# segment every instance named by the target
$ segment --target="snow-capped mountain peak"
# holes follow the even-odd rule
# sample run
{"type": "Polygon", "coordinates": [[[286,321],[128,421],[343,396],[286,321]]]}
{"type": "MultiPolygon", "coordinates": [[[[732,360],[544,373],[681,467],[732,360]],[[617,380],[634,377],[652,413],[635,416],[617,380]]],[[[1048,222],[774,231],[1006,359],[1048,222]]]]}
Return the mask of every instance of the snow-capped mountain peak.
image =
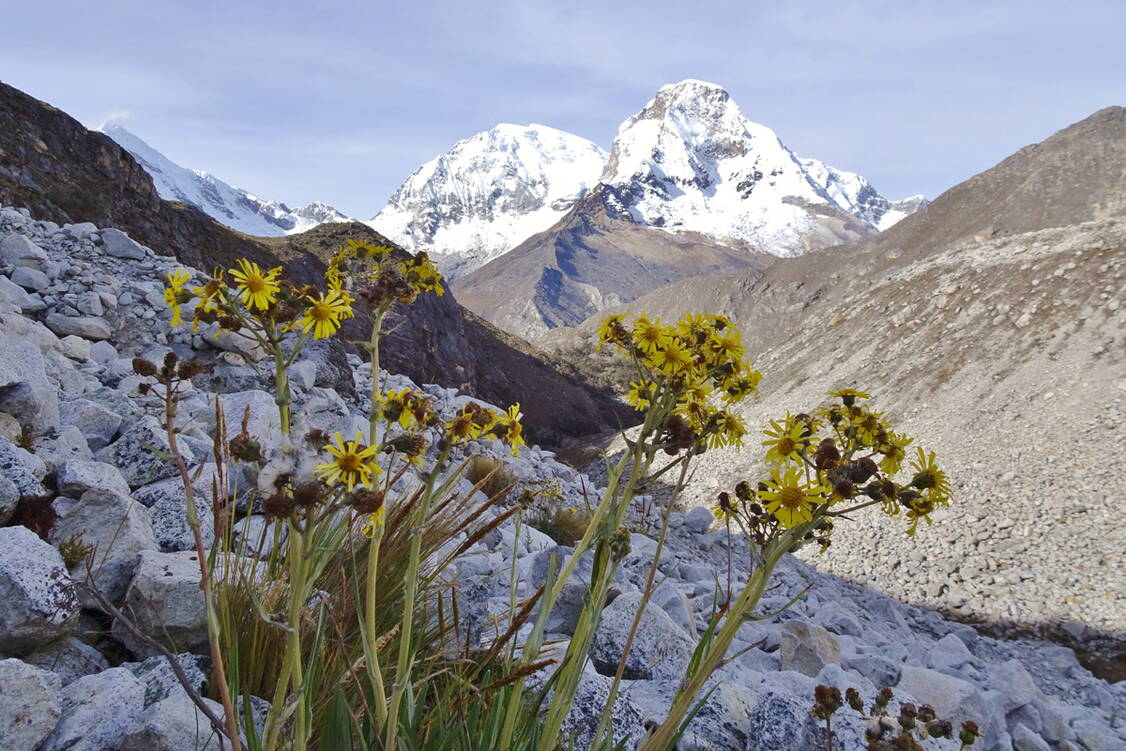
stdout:
{"type": "Polygon", "coordinates": [[[551,226],[596,184],[605,164],[606,152],[586,139],[541,124],[521,125],[503,123],[456,143],[449,151],[424,164],[401,185],[384,208],[369,223],[373,228],[411,250],[426,250],[438,256],[448,276],[456,277],[506,252],[527,237],[551,226]]]}
{"type": "Polygon", "coordinates": [[[676,231],[694,231],[781,256],[795,255],[814,247],[854,240],[883,228],[904,215],[905,206],[896,209],[861,176],[833,169],[817,160],[800,160],[770,128],[747,119],[726,90],[715,84],[691,79],[662,87],[651,101],[619,127],[602,179],[635,222],[676,231]]]}
{"type": "Polygon", "coordinates": [[[158,194],[164,199],[184,202],[195,206],[218,221],[238,231],[257,236],[277,236],[302,232],[325,222],[346,222],[352,220],[329,205],[318,201],[293,209],[279,201],[266,201],[243,189],[235,187],[207,172],[185,168],[175,163],[117,122],[109,121],[98,129],[132,154],[153,179],[158,194]]]}

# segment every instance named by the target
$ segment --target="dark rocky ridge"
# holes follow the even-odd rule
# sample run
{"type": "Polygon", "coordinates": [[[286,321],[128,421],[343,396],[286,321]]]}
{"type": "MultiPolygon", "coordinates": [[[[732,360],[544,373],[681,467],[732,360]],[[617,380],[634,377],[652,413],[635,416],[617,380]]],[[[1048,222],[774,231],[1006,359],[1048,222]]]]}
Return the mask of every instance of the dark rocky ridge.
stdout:
{"type": "MultiPolygon", "coordinates": [[[[387,241],[364,224],[325,225],[306,233],[278,238],[255,238],[229,229],[190,205],[160,199],[149,175],[127,151],[103,134],[89,131],[67,113],[0,82],[0,204],[27,207],[37,219],[61,222],[88,222],[120,228],[151,249],[202,269],[231,265],[235,258],[245,256],[265,265],[285,264],[287,276],[303,282],[321,278],[324,258],[350,236],[387,241]]],[[[631,413],[608,395],[585,384],[576,374],[560,373],[541,353],[515,337],[505,335],[460,306],[450,293],[440,298],[430,296],[413,307],[409,320],[387,339],[386,365],[418,381],[457,388],[498,405],[521,402],[531,437],[543,443],[558,445],[570,437],[592,433],[631,419],[631,413]]]]}
{"type": "Polygon", "coordinates": [[[559,326],[572,326],[609,305],[625,304],[667,283],[703,274],[745,269],[755,273],[770,261],[768,256],[729,247],[694,233],[675,234],[636,224],[622,207],[616,189],[600,184],[553,227],[528,239],[511,251],[454,282],[455,289],[467,307],[505,329],[532,338],[559,326]]]}

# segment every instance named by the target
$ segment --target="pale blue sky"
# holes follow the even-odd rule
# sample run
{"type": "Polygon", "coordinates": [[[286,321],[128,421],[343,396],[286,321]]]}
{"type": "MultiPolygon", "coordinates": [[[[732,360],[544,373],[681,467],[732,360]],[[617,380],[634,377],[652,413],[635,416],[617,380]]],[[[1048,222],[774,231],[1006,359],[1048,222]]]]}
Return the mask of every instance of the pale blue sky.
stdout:
{"type": "Polygon", "coordinates": [[[29,0],[5,4],[0,78],[94,126],[114,116],[150,144],[184,166],[211,171],[228,182],[291,205],[322,199],[359,218],[370,218],[413,170],[460,139],[501,122],[542,123],[584,136],[608,149],[620,122],[638,110],[661,85],[690,77],[724,85],[749,118],[772,127],[794,151],[864,175],[889,198],[920,192],[932,197],[1014,151],[1110,104],[1126,104],[1126,2],[1119,0],[1024,1],[716,2],[473,2],[197,1],[29,0]]]}

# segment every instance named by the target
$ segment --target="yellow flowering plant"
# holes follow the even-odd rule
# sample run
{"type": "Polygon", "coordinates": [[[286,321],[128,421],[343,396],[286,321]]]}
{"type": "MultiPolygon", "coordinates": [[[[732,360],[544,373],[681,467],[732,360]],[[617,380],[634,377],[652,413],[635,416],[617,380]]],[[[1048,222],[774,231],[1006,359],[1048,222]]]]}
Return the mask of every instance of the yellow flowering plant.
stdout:
{"type": "Polygon", "coordinates": [[[340,290],[331,288],[326,292],[318,292],[309,286],[295,286],[281,279],[281,266],[264,270],[255,262],[242,257],[229,272],[234,288],[228,287],[224,270],[216,269],[209,281],[198,287],[185,287],[191,275],[183,270],[168,273],[164,299],[172,313],[171,326],[181,325],[183,306],[195,303],[192,319],[193,330],[198,331],[201,323],[214,324],[216,338],[223,334],[242,339],[251,348],[258,347],[274,360],[275,396],[283,433],[290,432],[290,405],[292,400],[287,371],[309,338],[320,339],[328,338],[338,330],[341,321],[352,315],[351,302],[340,290]],[[296,337],[286,336],[295,331],[296,337]]]}
{"type": "Polygon", "coordinates": [[[937,466],[934,453],[918,448],[907,478],[897,479],[911,438],[894,431],[885,416],[867,406],[868,394],[849,388],[829,393],[833,401],[809,413],[787,414],[782,420],[771,420],[763,433],[768,477],[762,482],[739,481],[732,490],[720,493],[713,511],[730,533],[733,527],[746,537],[757,563],[741,592],[733,593],[728,572],[728,590],[695,652],[689,668],[673,700],[668,716],[638,747],[643,751],[667,750],[693,714],[698,695],[727,652],[739,628],[752,614],[768,585],[772,571],[782,556],[810,543],[820,545],[822,552],[829,548],[834,525],[867,507],[878,505],[887,516],[907,518],[907,535],[915,536],[920,520],[930,522],[933,511],[950,503],[951,491],[947,475],[937,466]]]}
{"type": "MultiPolygon", "coordinates": [[[[380,381],[379,352],[386,315],[395,303],[407,306],[424,293],[444,294],[441,275],[424,253],[410,258],[385,246],[352,241],[329,261],[322,290],[286,281],[280,267],[265,269],[245,258],[195,287],[189,271],[170,272],[164,296],[175,326],[182,325],[189,305],[194,330],[206,323],[274,357],[276,398],[283,437],[280,450],[266,457],[246,428],[228,441],[220,404],[216,404],[216,460],[223,478],[230,463],[254,464],[261,496],[253,503],[272,522],[248,548],[259,552],[246,559],[233,531],[241,526],[225,480],[215,482],[216,544],[209,550],[197,545],[204,577],[210,639],[228,724],[212,723],[233,747],[305,749],[331,730],[332,718],[318,712],[326,695],[336,695],[364,720],[362,744],[396,748],[400,714],[428,676],[421,667],[435,635],[428,619],[416,628],[415,613],[436,598],[434,573],[455,560],[447,544],[458,528],[477,535],[512,515],[484,516],[492,497],[475,510],[469,505],[473,496],[455,491],[466,465],[451,466],[451,456],[469,441],[496,438],[516,456],[524,442],[520,405],[500,411],[470,401],[444,421],[431,398],[413,388],[387,392],[380,381]],[[365,347],[371,355],[370,431],[351,438],[314,429],[302,438],[290,437],[288,370],[307,341],[334,336],[358,303],[365,306],[374,325],[365,347]],[[355,602],[352,625],[334,624],[349,637],[330,638],[328,615],[317,593],[335,588],[355,602]],[[231,697],[265,696],[270,705],[261,734],[245,721],[240,734],[229,724],[237,718],[231,697]],[[275,644],[279,659],[265,663],[254,656],[275,644]],[[423,575],[422,563],[438,567],[423,575]],[[427,457],[433,439],[437,455],[427,457]]],[[[138,373],[171,379],[165,407],[170,425],[182,383],[203,369],[194,364],[167,372],[141,362],[138,373]]],[[[201,522],[190,502],[189,522],[198,533],[201,522]]],[[[177,457],[175,430],[168,435],[177,457]]]]}

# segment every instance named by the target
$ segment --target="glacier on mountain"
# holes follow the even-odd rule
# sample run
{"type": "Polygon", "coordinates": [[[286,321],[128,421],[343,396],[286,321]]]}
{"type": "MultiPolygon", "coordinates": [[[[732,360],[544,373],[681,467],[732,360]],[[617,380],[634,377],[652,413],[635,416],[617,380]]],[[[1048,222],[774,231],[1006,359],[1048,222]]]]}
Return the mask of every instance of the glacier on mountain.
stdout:
{"type": "Polygon", "coordinates": [[[369,224],[378,231],[412,251],[424,250],[434,255],[449,278],[457,277],[503,254],[528,237],[553,225],[597,183],[608,154],[586,139],[542,125],[501,124],[463,140],[413,173],[369,224]]]}
{"type": "Polygon", "coordinates": [[[151,177],[161,198],[191,204],[228,227],[254,236],[278,236],[303,232],[323,223],[353,221],[329,205],[318,201],[293,209],[281,202],[263,200],[245,190],[232,186],[207,172],[185,168],[175,163],[117,122],[111,120],[98,129],[132,154],[151,177]]]}

